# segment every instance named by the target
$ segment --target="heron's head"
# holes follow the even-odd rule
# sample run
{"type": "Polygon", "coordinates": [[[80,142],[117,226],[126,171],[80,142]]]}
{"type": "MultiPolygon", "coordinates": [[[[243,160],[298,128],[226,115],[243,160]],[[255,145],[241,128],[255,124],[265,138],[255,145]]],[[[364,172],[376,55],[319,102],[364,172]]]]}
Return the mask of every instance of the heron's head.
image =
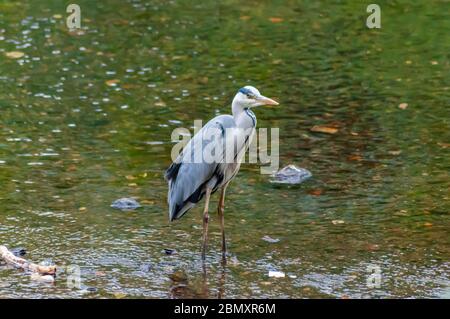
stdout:
{"type": "Polygon", "coordinates": [[[279,103],[271,99],[260,94],[259,90],[254,87],[250,86],[246,86],[241,88],[236,95],[233,100],[233,106],[235,105],[240,107],[243,109],[248,108],[265,105],[279,105],[279,103]]]}

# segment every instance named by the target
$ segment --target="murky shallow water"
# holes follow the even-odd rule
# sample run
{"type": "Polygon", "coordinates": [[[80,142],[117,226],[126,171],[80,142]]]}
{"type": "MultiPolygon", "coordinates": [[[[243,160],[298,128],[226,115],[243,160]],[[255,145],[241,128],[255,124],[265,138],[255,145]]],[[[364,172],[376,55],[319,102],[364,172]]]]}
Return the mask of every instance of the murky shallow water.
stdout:
{"type": "Polygon", "coordinates": [[[50,258],[59,265],[79,265],[83,289],[69,289],[64,271],[53,285],[36,282],[23,272],[0,266],[0,297],[62,298],[71,297],[212,297],[286,298],[297,297],[449,297],[449,129],[449,4],[438,0],[412,4],[408,1],[382,4],[383,24],[379,31],[365,29],[365,6],[355,4],[325,3],[227,3],[183,1],[110,1],[106,4],[81,1],[83,33],[71,36],[64,25],[65,8],[55,0],[44,5],[34,1],[0,2],[0,179],[1,183],[0,244],[26,247],[29,259],[39,261],[50,258]],[[238,88],[250,83],[281,102],[281,108],[256,109],[259,127],[280,127],[280,165],[294,164],[309,169],[314,177],[298,187],[270,183],[269,176],[259,174],[259,165],[245,164],[229,188],[225,213],[230,258],[226,267],[220,264],[220,235],[215,213],[211,213],[210,244],[205,275],[200,258],[201,208],[196,208],[177,223],[167,224],[166,191],[163,172],[170,162],[171,132],[175,127],[192,127],[194,118],[206,120],[219,113],[228,113],[230,101],[238,88]],[[136,197],[144,207],[130,213],[112,209],[109,204],[121,197],[136,197]],[[372,267],[379,267],[382,281],[379,288],[370,288],[367,283],[372,267]],[[309,132],[315,124],[339,128],[335,135],[309,132]],[[270,270],[285,272],[286,278],[268,278],[270,270]],[[7,58],[6,52],[23,51],[23,58],[7,58]],[[274,244],[263,240],[264,235],[280,240],[274,244]],[[175,249],[177,254],[165,255],[164,248],[175,249]],[[409,103],[405,110],[397,106],[402,103],[409,103]]]}

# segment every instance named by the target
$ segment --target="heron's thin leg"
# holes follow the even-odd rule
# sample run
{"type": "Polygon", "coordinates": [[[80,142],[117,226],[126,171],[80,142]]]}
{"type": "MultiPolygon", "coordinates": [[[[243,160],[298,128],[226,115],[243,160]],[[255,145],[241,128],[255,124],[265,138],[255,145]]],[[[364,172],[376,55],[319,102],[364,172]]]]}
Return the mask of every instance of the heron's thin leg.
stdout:
{"type": "Polygon", "coordinates": [[[211,189],[207,188],[206,191],[205,202],[205,206],[203,216],[203,238],[202,255],[202,259],[205,260],[206,256],[207,243],[208,239],[208,228],[209,216],[208,212],[209,208],[209,201],[211,193],[211,189]]]}
{"type": "Polygon", "coordinates": [[[224,208],[225,194],[228,183],[222,187],[218,208],[219,221],[220,223],[222,235],[222,256],[225,261],[226,255],[226,242],[224,224],[224,208]]]}
{"type": "Polygon", "coordinates": [[[225,291],[224,287],[226,279],[226,272],[225,265],[222,265],[222,266],[218,290],[217,299],[221,299],[224,297],[225,291]]]}

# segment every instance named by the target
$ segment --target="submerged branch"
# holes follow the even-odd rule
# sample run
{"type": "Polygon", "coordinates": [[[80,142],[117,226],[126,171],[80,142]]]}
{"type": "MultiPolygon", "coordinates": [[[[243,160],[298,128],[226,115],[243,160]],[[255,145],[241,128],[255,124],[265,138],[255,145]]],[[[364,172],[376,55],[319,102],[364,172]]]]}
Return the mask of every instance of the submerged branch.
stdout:
{"type": "Polygon", "coordinates": [[[32,263],[22,258],[15,256],[12,252],[8,250],[6,246],[0,246],[0,259],[3,259],[6,263],[22,269],[27,270],[38,273],[42,275],[56,275],[56,266],[44,266],[32,263]]]}

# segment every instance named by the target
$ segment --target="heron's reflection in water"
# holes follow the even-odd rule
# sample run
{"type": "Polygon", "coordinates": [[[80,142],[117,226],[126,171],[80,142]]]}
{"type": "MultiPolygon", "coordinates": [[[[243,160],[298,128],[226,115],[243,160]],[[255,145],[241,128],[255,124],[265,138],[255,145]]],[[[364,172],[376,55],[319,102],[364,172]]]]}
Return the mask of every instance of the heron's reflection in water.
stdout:
{"type": "Polygon", "coordinates": [[[202,264],[202,269],[201,273],[195,274],[188,276],[184,270],[179,269],[170,274],[171,284],[169,294],[171,298],[179,299],[214,298],[220,299],[225,297],[226,267],[226,263],[222,263],[217,270],[217,281],[211,280],[214,276],[204,261],[202,264]],[[217,282],[217,287],[212,286],[214,282],[217,282]]]}

